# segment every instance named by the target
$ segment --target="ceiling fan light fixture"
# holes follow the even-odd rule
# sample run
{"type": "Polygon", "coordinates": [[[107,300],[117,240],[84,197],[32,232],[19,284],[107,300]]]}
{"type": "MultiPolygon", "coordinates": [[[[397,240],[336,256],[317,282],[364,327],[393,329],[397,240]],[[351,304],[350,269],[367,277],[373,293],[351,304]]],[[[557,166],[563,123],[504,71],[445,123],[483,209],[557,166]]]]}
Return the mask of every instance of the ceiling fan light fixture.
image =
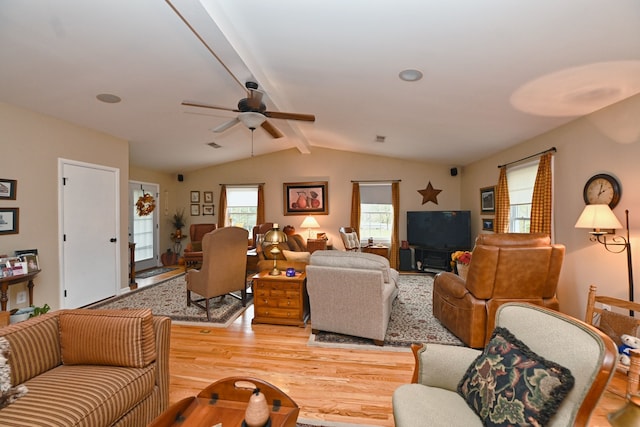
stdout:
{"type": "Polygon", "coordinates": [[[239,119],[248,129],[255,129],[259,126],[266,120],[266,116],[262,114],[254,112],[242,112],[237,115],[239,119]]]}
{"type": "Polygon", "coordinates": [[[401,80],[411,82],[421,80],[423,76],[423,74],[421,71],[413,69],[404,69],[406,70],[402,70],[399,74],[399,77],[401,80]]]}

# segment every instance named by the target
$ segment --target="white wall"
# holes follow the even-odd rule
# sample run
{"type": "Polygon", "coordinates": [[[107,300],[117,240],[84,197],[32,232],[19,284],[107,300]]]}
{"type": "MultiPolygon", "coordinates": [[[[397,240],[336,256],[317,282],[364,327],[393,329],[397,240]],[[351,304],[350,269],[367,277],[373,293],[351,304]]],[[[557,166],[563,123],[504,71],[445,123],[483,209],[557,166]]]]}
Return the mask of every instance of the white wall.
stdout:
{"type": "MultiPolygon", "coordinates": [[[[613,212],[624,225],[624,211],[629,208],[631,230],[632,252],[635,256],[633,266],[636,271],[637,283],[636,289],[640,289],[640,192],[638,188],[640,180],[640,94],[615,105],[574,121],[560,128],[522,143],[515,147],[465,167],[462,182],[462,208],[475,210],[473,223],[475,235],[480,229],[479,200],[479,188],[497,184],[499,171],[497,166],[554,147],[558,150],[554,157],[555,241],[566,245],[567,250],[558,291],[561,311],[583,319],[589,284],[597,285],[600,293],[627,299],[627,266],[625,254],[608,253],[603,246],[589,241],[587,230],[573,228],[584,207],[582,194],[584,185],[591,176],[600,173],[608,173],[617,177],[621,183],[622,193],[620,202],[613,212]]],[[[636,301],[640,296],[640,292],[636,293],[636,301]]]]}
{"type": "MultiPolygon", "coordinates": [[[[128,142],[85,128],[81,128],[60,120],[0,103],[0,144],[2,148],[0,158],[0,178],[17,180],[17,200],[0,200],[0,208],[19,207],[19,234],[0,235],[0,254],[13,255],[15,250],[37,248],[42,272],[35,278],[34,304],[40,306],[47,302],[53,309],[59,308],[61,291],[59,269],[60,255],[58,251],[59,238],[58,233],[58,159],[62,158],[112,167],[120,169],[120,196],[121,218],[127,218],[128,142]]],[[[127,221],[121,221],[120,237],[121,265],[121,286],[127,286],[128,251],[127,246],[127,221]]],[[[17,292],[27,289],[24,284],[10,286],[10,307],[16,307],[15,298],[17,292]]]]}

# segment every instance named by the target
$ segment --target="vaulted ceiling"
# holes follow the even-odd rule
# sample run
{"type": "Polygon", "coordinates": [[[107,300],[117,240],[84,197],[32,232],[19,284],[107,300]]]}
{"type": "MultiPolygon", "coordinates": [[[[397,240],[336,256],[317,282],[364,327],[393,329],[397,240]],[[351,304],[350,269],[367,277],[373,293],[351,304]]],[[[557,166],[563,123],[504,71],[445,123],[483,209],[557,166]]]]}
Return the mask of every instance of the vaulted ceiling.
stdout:
{"type": "Polygon", "coordinates": [[[259,0],[51,0],[34,3],[22,0],[5,0],[0,3],[0,100],[129,140],[132,164],[167,172],[186,171],[294,147],[306,154],[319,147],[361,152],[461,166],[548,131],[567,122],[640,92],[640,3],[635,0],[483,0],[385,0],[259,0]],[[217,134],[211,130],[237,117],[237,112],[181,105],[185,101],[236,109],[239,100],[248,96],[245,81],[258,82],[267,111],[314,114],[315,122],[273,119],[267,121],[285,135],[276,139],[260,126],[253,133],[241,123],[217,134]],[[421,71],[423,79],[403,82],[398,74],[406,69],[421,71]],[[95,97],[101,93],[120,97],[119,103],[103,103],[95,97]]]}

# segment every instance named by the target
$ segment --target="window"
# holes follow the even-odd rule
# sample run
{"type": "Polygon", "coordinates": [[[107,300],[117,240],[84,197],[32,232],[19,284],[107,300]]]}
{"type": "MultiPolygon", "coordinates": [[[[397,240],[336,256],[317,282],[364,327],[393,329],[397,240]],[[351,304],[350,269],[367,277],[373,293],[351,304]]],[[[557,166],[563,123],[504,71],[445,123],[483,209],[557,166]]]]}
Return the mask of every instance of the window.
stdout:
{"type": "Polygon", "coordinates": [[[258,186],[226,186],[227,202],[225,225],[229,226],[235,226],[243,228],[251,232],[257,221],[258,186]]]}
{"type": "Polygon", "coordinates": [[[530,228],[532,197],[538,168],[539,160],[534,161],[507,169],[507,179],[509,191],[510,205],[510,217],[509,232],[518,233],[530,233],[530,228]]]}
{"type": "Polygon", "coordinates": [[[359,236],[362,242],[366,242],[368,238],[373,238],[374,242],[381,243],[390,244],[392,235],[393,219],[392,192],[390,183],[378,183],[374,184],[360,184],[360,209],[361,211],[359,236]]]}

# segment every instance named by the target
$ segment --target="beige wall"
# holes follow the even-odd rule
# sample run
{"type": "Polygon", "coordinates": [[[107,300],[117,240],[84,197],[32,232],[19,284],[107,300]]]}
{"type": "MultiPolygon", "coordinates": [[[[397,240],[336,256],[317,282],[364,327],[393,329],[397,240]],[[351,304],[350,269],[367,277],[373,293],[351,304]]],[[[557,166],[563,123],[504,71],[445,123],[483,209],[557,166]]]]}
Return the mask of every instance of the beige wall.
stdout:
{"type": "MultiPolygon", "coordinates": [[[[128,142],[92,130],[78,127],[63,121],[0,103],[0,148],[0,178],[17,180],[17,201],[0,200],[0,207],[19,207],[19,234],[5,235],[0,236],[0,254],[13,255],[14,250],[37,248],[42,271],[35,279],[34,304],[40,306],[47,302],[54,309],[61,307],[62,290],[60,283],[60,273],[58,197],[58,163],[60,158],[112,167],[120,170],[120,194],[121,218],[127,218],[128,142]]],[[[127,221],[121,221],[120,239],[121,265],[121,283],[126,287],[128,258],[127,243],[127,221]]],[[[17,291],[26,289],[25,285],[12,285],[10,295],[10,307],[16,307],[15,298],[17,291]]]]}
{"type": "MultiPolygon", "coordinates": [[[[636,277],[640,279],[640,269],[637,261],[640,254],[640,191],[636,188],[640,182],[640,119],[640,94],[632,98],[583,118],[578,119],[562,127],[464,168],[462,183],[462,208],[475,210],[473,235],[478,233],[480,228],[479,201],[479,188],[496,184],[498,179],[498,165],[525,157],[555,146],[558,150],[554,157],[555,241],[566,245],[567,251],[558,292],[561,310],[583,319],[589,285],[598,285],[600,292],[627,299],[627,266],[625,254],[608,253],[603,246],[590,242],[587,230],[575,229],[574,225],[584,206],[582,194],[585,182],[593,175],[599,173],[608,173],[617,177],[621,183],[622,193],[620,202],[614,211],[621,223],[625,225],[624,210],[629,209],[632,247],[636,277]]],[[[640,289],[640,280],[635,281],[640,289]]]]}
{"type": "MultiPolygon", "coordinates": [[[[425,210],[470,209],[473,215],[473,236],[480,232],[479,188],[496,184],[498,175],[497,166],[555,146],[558,150],[555,156],[555,240],[568,246],[558,294],[562,311],[582,318],[589,284],[598,284],[602,291],[614,296],[626,297],[627,282],[626,256],[609,253],[601,246],[590,242],[586,231],[574,229],[575,222],[583,208],[582,189],[587,179],[594,174],[606,172],[618,176],[622,186],[622,199],[615,212],[624,224],[624,209],[631,210],[631,237],[634,254],[639,254],[640,194],[634,187],[640,182],[640,169],[637,165],[640,154],[639,133],[640,99],[639,95],[463,168],[457,177],[451,177],[448,166],[315,148],[307,155],[290,150],[186,173],[184,182],[177,182],[176,176],[128,166],[128,150],[126,141],[0,103],[1,140],[4,154],[0,159],[1,178],[18,180],[18,200],[0,202],[0,207],[20,207],[20,234],[0,236],[0,253],[11,253],[16,249],[38,247],[43,271],[37,280],[35,303],[40,305],[46,302],[56,308],[61,294],[59,283],[57,167],[59,157],[120,168],[121,190],[121,276],[122,286],[126,288],[128,256],[127,247],[128,179],[160,184],[160,225],[161,251],[169,249],[171,228],[168,221],[177,208],[185,208],[188,223],[217,222],[217,208],[221,184],[265,183],[266,218],[283,225],[292,224],[299,232],[303,216],[283,216],[283,182],[329,181],[329,215],[317,217],[322,231],[327,233],[336,247],[342,247],[337,231],[340,226],[348,225],[352,180],[401,180],[401,239],[406,235],[406,210],[425,210]],[[188,216],[190,190],[213,191],[216,208],[216,216],[188,216]],[[429,180],[435,188],[444,190],[438,195],[438,206],[432,203],[422,204],[422,197],[417,191],[426,187],[429,180]]],[[[22,286],[13,286],[10,305],[14,306],[15,291],[22,286]]]]}
{"type": "Polygon", "coordinates": [[[400,203],[401,207],[400,230],[401,240],[406,236],[406,210],[451,210],[460,208],[460,176],[452,177],[448,166],[400,160],[377,156],[325,149],[315,147],[310,154],[300,154],[293,149],[208,168],[185,174],[185,182],[177,183],[178,195],[178,207],[185,207],[188,214],[190,191],[213,191],[216,208],[216,216],[187,216],[188,223],[218,222],[217,208],[220,194],[220,184],[265,183],[265,214],[267,221],[276,222],[282,226],[292,225],[306,237],[306,230],[299,228],[305,215],[284,216],[283,182],[328,181],[329,205],[329,215],[316,217],[321,227],[315,232],[326,232],[335,247],[344,248],[337,232],[340,226],[349,226],[352,180],[400,180],[400,203]],[[422,206],[422,197],[417,191],[426,187],[429,180],[436,189],[444,190],[438,195],[438,206],[430,202],[422,206]]]}

